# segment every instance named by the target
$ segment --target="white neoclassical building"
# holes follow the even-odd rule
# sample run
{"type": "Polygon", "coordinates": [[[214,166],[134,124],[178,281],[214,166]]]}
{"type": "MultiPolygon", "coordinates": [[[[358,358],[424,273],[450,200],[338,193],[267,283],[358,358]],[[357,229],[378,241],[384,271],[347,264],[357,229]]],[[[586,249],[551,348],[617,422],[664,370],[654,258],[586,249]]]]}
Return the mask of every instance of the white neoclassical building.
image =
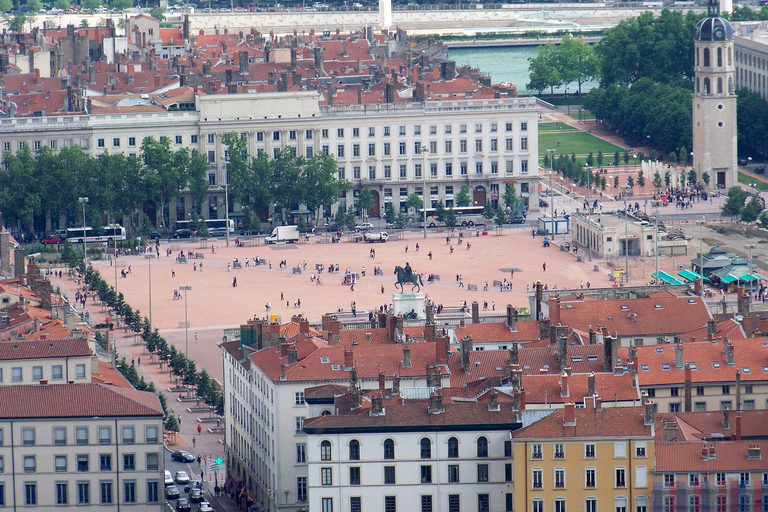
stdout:
{"type": "Polygon", "coordinates": [[[43,510],[66,509],[113,511],[161,511],[165,509],[163,477],[164,467],[162,430],[163,411],[156,394],[112,386],[86,383],[88,384],[0,386],[0,507],[9,510],[34,509],[43,510]]]}

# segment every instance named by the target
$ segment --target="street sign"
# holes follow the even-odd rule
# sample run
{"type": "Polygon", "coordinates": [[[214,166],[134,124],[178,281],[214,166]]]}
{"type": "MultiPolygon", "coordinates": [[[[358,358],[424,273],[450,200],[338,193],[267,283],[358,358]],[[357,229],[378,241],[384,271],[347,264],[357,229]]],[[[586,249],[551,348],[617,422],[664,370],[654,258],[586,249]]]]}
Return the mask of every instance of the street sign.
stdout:
{"type": "Polygon", "coordinates": [[[209,472],[214,472],[218,471],[218,467],[219,467],[217,464],[212,462],[212,463],[209,464],[209,472]]]}

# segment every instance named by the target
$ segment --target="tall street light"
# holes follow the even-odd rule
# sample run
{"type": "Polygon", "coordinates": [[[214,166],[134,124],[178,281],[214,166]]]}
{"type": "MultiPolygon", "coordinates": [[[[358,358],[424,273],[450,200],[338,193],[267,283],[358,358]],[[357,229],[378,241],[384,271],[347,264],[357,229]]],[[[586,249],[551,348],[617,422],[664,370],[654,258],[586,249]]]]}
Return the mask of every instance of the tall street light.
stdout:
{"type": "Polygon", "coordinates": [[[593,167],[589,166],[585,166],[584,168],[587,172],[588,183],[587,188],[587,214],[588,222],[587,241],[588,257],[588,261],[592,262],[591,239],[591,208],[590,198],[591,186],[590,182],[592,175],[592,171],[593,167]]]}
{"type": "Polygon", "coordinates": [[[629,250],[628,227],[628,206],[626,198],[624,201],[625,219],[625,283],[628,284],[629,277],[629,273],[628,256],[629,250]]]}
{"type": "Polygon", "coordinates": [[[225,195],[225,208],[226,230],[226,246],[229,247],[230,245],[229,217],[228,206],[228,161],[224,166],[225,195]]]}
{"type": "MultiPolygon", "coordinates": [[[[185,321],[183,325],[185,329],[185,356],[188,363],[189,361],[189,349],[188,338],[189,324],[188,319],[187,296],[187,291],[192,289],[190,285],[182,285],[178,288],[184,292],[185,314],[185,321]]],[[[189,385],[187,385],[187,394],[189,397],[189,385]]]]}
{"type": "Polygon", "coordinates": [[[751,279],[750,281],[751,285],[751,292],[752,300],[754,300],[754,276],[752,275],[753,267],[752,250],[756,248],[756,244],[746,244],[745,246],[749,251],[749,272],[751,279]]]}
{"type": "Polygon", "coordinates": [[[554,209],[554,192],[552,176],[553,176],[554,155],[556,151],[555,149],[547,149],[546,152],[549,158],[550,168],[550,181],[549,185],[552,192],[550,197],[551,215],[551,231],[552,239],[554,239],[555,230],[554,209]]]}
{"type": "Polygon", "coordinates": [[[83,206],[83,237],[84,259],[84,271],[87,270],[87,259],[86,236],[86,213],[85,206],[89,201],[89,197],[79,197],[78,200],[83,206]]]}
{"type": "Polygon", "coordinates": [[[706,222],[706,217],[702,217],[704,219],[696,221],[696,224],[700,225],[700,241],[699,262],[700,266],[699,267],[699,273],[703,276],[703,229],[706,222]]]}
{"type": "Polygon", "coordinates": [[[151,266],[151,260],[156,257],[154,253],[144,254],[145,259],[147,259],[149,264],[149,276],[148,280],[149,300],[149,321],[150,333],[152,330],[152,289],[151,266]]]}
{"type": "Polygon", "coordinates": [[[425,146],[421,146],[422,160],[422,182],[423,190],[422,188],[423,206],[422,208],[423,212],[423,236],[425,240],[427,237],[427,188],[426,172],[427,162],[428,148],[425,146]]]}

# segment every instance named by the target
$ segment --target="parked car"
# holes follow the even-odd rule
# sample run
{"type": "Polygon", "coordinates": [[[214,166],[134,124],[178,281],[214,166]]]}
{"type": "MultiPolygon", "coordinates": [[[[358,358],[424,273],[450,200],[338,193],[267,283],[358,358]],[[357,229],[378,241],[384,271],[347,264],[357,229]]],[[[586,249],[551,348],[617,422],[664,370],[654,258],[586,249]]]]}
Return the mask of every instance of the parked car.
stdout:
{"type": "Polygon", "coordinates": [[[512,224],[521,224],[525,223],[526,219],[527,218],[523,215],[511,215],[508,221],[512,224]]]}
{"type": "Polygon", "coordinates": [[[172,454],[171,457],[173,460],[181,462],[193,462],[197,460],[192,454],[184,450],[180,450],[182,451],[177,451],[172,454]]]}
{"type": "Polygon", "coordinates": [[[49,235],[41,240],[42,245],[43,244],[57,244],[61,242],[61,238],[57,236],[53,235],[49,235]]]}
{"type": "Polygon", "coordinates": [[[329,232],[335,233],[339,231],[344,231],[345,226],[340,224],[332,224],[327,227],[326,231],[329,232]]]}
{"type": "Polygon", "coordinates": [[[198,488],[195,488],[191,490],[189,497],[190,502],[195,503],[200,503],[204,501],[206,501],[205,500],[202,489],[198,488]]]}
{"type": "Polygon", "coordinates": [[[187,229],[179,229],[174,233],[173,238],[177,239],[188,238],[192,238],[194,234],[193,230],[187,229]]]}
{"type": "Polygon", "coordinates": [[[174,484],[173,476],[172,475],[170,471],[166,470],[165,469],[165,474],[164,478],[165,486],[169,486],[174,484]]]}
{"type": "Polygon", "coordinates": [[[186,512],[191,511],[191,504],[189,500],[185,498],[179,498],[177,502],[176,507],[177,512],[186,512]]]}
{"type": "Polygon", "coordinates": [[[225,227],[218,227],[211,229],[209,232],[211,237],[225,237],[227,234],[227,228],[225,227]]]}
{"type": "Polygon", "coordinates": [[[358,232],[364,232],[369,231],[374,229],[374,226],[370,223],[362,223],[360,224],[355,226],[355,231],[358,232]]]}
{"type": "Polygon", "coordinates": [[[161,237],[161,234],[157,231],[151,231],[148,236],[148,240],[155,241],[159,241],[161,237]]]}
{"type": "Polygon", "coordinates": [[[214,512],[214,510],[210,503],[206,501],[204,501],[199,504],[199,509],[198,507],[199,512],[214,512]]]}
{"type": "Polygon", "coordinates": [[[175,474],[175,479],[176,483],[180,484],[184,484],[188,482],[189,482],[190,478],[187,472],[185,471],[177,471],[175,474]]]}
{"type": "Polygon", "coordinates": [[[192,489],[197,488],[202,489],[202,481],[197,479],[193,480],[189,480],[185,485],[184,490],[185,493],[189,493],[192,489]]]}
{"type": "Polygon", "coordinates": [[[165,491],[166,499],[177,499],[180,497],[180,493],[178,488],[174,485],[169,485],[171,486],[166,487],[165,491]]]}

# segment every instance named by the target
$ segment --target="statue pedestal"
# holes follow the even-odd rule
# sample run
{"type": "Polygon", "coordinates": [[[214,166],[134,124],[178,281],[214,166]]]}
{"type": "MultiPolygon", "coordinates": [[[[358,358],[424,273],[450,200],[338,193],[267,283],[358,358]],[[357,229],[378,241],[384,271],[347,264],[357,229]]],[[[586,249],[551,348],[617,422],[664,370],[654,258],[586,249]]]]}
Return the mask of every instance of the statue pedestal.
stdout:
{"type": "Polygon", "coordinates": [[[396,293],[392,295],[393,314],[397,316],[401,315],[404,316],[414,310],[418,319],[425,319],[426,317],[424,310],[424,295],[420,293],[396,293]]]}

